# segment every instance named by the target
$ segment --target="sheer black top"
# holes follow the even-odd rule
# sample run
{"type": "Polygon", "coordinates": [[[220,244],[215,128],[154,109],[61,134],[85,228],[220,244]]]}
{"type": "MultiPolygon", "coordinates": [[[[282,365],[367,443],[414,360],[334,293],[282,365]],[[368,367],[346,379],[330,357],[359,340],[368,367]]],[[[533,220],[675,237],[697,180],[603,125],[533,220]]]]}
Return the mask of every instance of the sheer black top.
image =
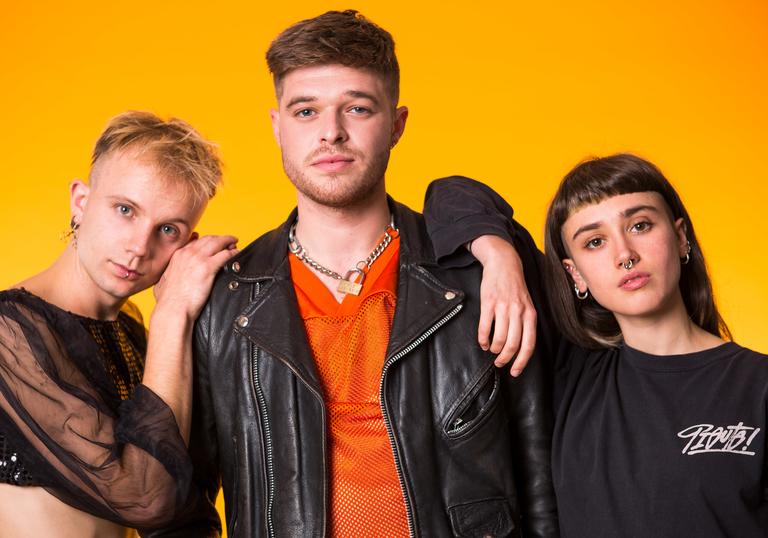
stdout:
{"type": "Polygon", "coordinates": [[[163,524],[178,514],[187,497],[191,475],[191,464],[172,411],[154,392],[140,383],[146,350],[146,335],[143,325],[125,308],[115,321],[99,321],[69,313],[24,290],[0,291],[0,482],[18,485],[40,486],[71,506],[103,518],[131,527],[149,527],[163,524]]]}

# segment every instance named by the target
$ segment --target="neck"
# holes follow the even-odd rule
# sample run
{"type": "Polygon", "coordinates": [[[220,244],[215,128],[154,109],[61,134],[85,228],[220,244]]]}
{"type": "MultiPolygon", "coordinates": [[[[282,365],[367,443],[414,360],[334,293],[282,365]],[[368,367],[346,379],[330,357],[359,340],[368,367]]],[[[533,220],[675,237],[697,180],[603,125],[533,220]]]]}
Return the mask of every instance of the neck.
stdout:
{"type": "Polygon", "coordinates": [[[655,355],[673,355],[691,353],[708,349],[715,347],[723,342],[720,338],[704,330],[693,322],[688,315],[682,297],[678,294],[672,305],[658,313],[646,316],[626,316],[616,315],[625,343],[631,347],[643,352],[655,355]]]}
{"type": "Polygon", "coordinates": [[[359,261],[365,259],[376,245],[390,220],[390,213],[385,194],[383,191],[364,203],[353,207],[335,208],[320,205],[300,195],[298,201],[298,222],[295,234],[305,248],[318,263],[343,275],[359,261]]]}
{"type": "Polygon", "coordinates": [[[22,287],[46,301],[64,310],[86,317],[104,320],[115,320],[126,299],[120,299],[110,296],[98,288],[80,264],[75,248],[69,243],[65,249],[52,265],[42,272],[19,283],[14,287],[22,287]]]}
{"type": "MultiPolygon", "coordinates": [[[[298,222],[295,235],[310,257],[322,266],[339,274],[343,277],[361,261],[365,260],[377,244],[390,220],[390,213],[383,185],[381,189],[362,203],[340,208],[335,208],[321,205],[299,194],[298,201],[298,222]]],[[[339,281],[318,271],[317,277],[340,303],[346,295],[338,290],[339,281]]]]}

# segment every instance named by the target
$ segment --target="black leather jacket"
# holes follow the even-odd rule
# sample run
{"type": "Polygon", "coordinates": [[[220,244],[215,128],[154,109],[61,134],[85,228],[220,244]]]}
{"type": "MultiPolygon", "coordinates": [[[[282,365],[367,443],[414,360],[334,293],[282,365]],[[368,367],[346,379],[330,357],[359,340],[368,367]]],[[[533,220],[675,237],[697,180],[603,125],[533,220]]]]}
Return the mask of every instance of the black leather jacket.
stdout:
{"type": "MultiPolygon", "coordinates": [[[[551,419],[544,354],[551,351],[541,346],[520,379],[493,367],[493,357],[476,345],[481,267],[477,263],[449,270],[437,266],[421,215],[391,201],[401,240],[396,310],[381,381],[382,406],[405,498],[412,536],[556,536],[558,531],[550,468],[551,419]]],[[[197,322],[194,343],[196,361],[194,419],[190,448],[196,467],[196,479],[214,500],[222,476],[228,533],[232,537],[325,537],[328,514],[327,424],[321,386],[297,307],[287,256],[287,233],[295,211],[284,225],[258,239],[236,256],[218,277],[208,303],[197,322]]],[[[198,508],[176,528],[142,534],[148,536],[212,536],[218,531],[218,517],[212,505],[198,508]]],[[[528,278],[538,280],[539,268],[528,264],[528,278]]]]}

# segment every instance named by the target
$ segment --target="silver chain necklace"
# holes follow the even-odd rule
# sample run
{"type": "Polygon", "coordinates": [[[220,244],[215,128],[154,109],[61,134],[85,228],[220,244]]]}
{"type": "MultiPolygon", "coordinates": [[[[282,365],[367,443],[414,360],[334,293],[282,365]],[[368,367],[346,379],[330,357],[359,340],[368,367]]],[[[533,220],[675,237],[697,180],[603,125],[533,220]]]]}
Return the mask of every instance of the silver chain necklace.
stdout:
{"type": "Polygon", "coordinates": [[[298,220],[293,223],[289,229],[288,242],[289,251],[302,261],[318,272],[339,281],[337,292],[358,296],[361,291],[366,272],[380,256],[392,241],[393,237],[390,231],[397,233],[399,231],[394,225],[393,216],[384,231],[384,236],[365,260],[360,261],[343,276],[336,272],[323,266],[309,256],[308,252],[300,243],[295,233],[298,220]],[[360,280],[353,280],[356,274],[360,280]]]}

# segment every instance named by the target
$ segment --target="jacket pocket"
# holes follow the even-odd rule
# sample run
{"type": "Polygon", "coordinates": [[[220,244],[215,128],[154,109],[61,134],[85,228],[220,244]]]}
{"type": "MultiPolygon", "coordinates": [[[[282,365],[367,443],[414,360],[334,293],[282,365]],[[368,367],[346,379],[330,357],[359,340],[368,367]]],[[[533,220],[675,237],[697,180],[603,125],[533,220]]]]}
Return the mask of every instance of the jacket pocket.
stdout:
{"type": "Polygon", "coordinates": [[[460,396],[459,401],[448,415],[448,418],[444,425],[444,433],[450,438],[457,438],[467,434],[479,426],[490,413],[498,398],[499,388],[499,374],[496,368],[490,367],[478,381],[460,396]]]}
{"type": "Polygon", "coordinates": [[[514,521],[509,503],[503,498],[493,498],[462,504],[449,508],[449,514],[454,535],[461,538],[501,538],[508,537],[515,528],[514,521]]]}

